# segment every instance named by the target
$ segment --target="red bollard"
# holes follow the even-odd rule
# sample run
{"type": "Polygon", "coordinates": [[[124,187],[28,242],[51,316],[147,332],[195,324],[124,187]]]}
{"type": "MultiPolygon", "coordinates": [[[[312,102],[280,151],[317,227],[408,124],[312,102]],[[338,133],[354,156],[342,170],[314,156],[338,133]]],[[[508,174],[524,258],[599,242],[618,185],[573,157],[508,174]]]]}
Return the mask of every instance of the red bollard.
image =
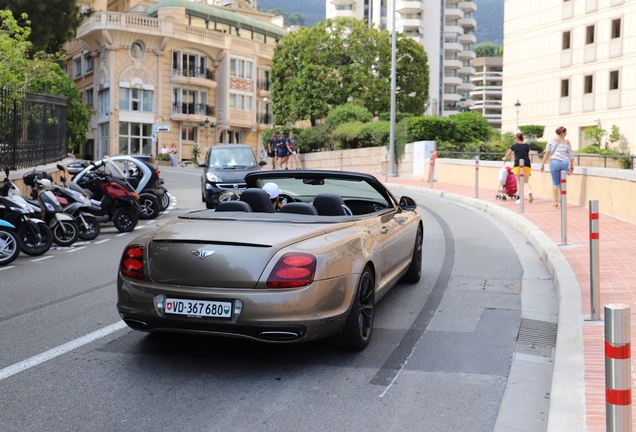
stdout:
{"type": "Polygon", "coordinates": [[[632,419],[631,364],[631,330],[630,307],[624,304],[605,305],[605,371],[606,393],[606,431],[632,432],[632,419]]]}
{"type": "Polygon", "coordinates": [[[479,165],[479,161],[477,158],[475,161],[475,198],[478,198],[478,175],[479,165]]]}
{"type": "Polygon", "coordinates": [[[561,245],[567,245],[567,184],[566,180],[567,176],[566,171],[560,171],[560,179],[561,201],[561,245]]]}

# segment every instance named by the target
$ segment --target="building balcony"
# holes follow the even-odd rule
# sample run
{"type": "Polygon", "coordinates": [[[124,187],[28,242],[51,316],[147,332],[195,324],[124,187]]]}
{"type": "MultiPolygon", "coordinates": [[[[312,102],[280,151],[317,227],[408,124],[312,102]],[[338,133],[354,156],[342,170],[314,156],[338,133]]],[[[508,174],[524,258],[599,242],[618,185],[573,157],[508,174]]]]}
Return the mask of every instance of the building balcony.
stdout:
{"type": "Polygon", "coordinates": [[[424,1],[408,0],[398,0],[396,4],[396,11],[401,14],[424,12],[424,1]]]}
{"type": "Polygon", "coordinates": [[[445,25],[444,28],[444,37],[447,38],[452,38],[457,37],[462,34],[464,34],[464,30],[461,26],[453,25],[445,25]]]}
{"type": "Polygon", "coordinates": [[[215,118],[215,107],[210,105],[204,104],[173,102],[171,110],[171,120],[178,121],[202,121],[210,117],[215,118]]]}
{"type": "Polygon", "coordinates": [[[464,45],[473,44],[477,43],[476,42],[476,37],[475,35],[471,33],[466,33],[468,34],[463,34],[459,36],[458,37],[458,41],[464,45]]]}
{"type": "Polygon", "coordinates": [[[460,91],[464,91],[464,92],[468,91],[469,92],[474,90],[476,85],[470,82],[463,82],[459,85],[458,90],[460,91]]]}
{"type": "Polygon", "coordinates": [[[461,99],[462,96],[458,93],[443,93],[443,100],[446,102],[452,102],[459,103],[461,99]]]}
{"type": "Polygon", "coordinates": [[[460,1],[457,6],[465,13],[469,13],[476,12],[477,10],[477,4],[473,1],[460,1]]]}
{"type": "Polygon", "coordinates": [[[464,18],[464,13],[462,10],[455,8],[445,8],[444,13],[445,19],[450,20],[454,20],[452,21],[462,18],[464,18]]]}
{"type": "Polygon", "coordinates": [[[355,4],[355,0],[331,0],[331,4],[335,5],[336,6],[351,6],[355,4]]]}
{"type": "Polygon", "coordinates": [[[209,69],[205,68],[184,69],[179,67],[172,69],[171,81],[174,83],[187,84],[193,84],[212,88],[216,87],[215,72],[209,69]]]}
{"type": "Polygon", "coordinates": [[[335,17],[352,18],[357,18],[356,12],[355,10],[351,10],[347,9],[349,10],[336,10],[335,13],[335,17]]]}
{"type": "Polygon", "coordinates": [[[471,66],[463,66],[458,69],[458,73],[461,75],[473,75],[475,72],[475,68],[471,66]]]}
{"type": "Polygon", "coordinates": [[[273,115],[270,113],[257,113],[256,116],[257,123],[261,125],[273,125],[273,115]]]}
{"type": "Polygon", "coordinates": [[[422,35],[418,34],[408,34],[404,35],[406,36],[418,43],[422,45],[424,45],[424,38],[422,35]]]}
{"type": "Polygon", "coordinates": [[[458,20],[458,22],[462,27],[463,29],[467,29],[471,30],[475,29],[477,24],[475,19],[473,18],[466,17],[458,20]]]}
{"type": "Polygon", "coordinates": [[[444,59],[443,64],[445,69],[458,69],[462,67],[462,63],[460,60],[456,59],[444,59]]]}
{"type": "Polygon", "coordinates": [[[470,50],[464,50],[458,53],[458,57],[463,60],[471,60],[476,58],[476,55],[474,51],[470,50]]]}
{"type": "Polygon", "coordinates": [[[409,19],[400,19],[396,20],[396,30],[403,29],[411,29],[420,28],[420,27],[424,28],[424,23],[422,19],[418,18],[413,18],[409,19]]]}
{"type": "Polygon", "coordinates": [[[446,86],[457,86],[461,84],[462,84],[462,80],[459,76],[452,75],[446,76],[446,74],[443,78],[443,84],[446,86]]]}
{"type": "Polygon", "coordinates": [[[455,42],[445,42],[444,45],[444,50],[449,53],[457,53],[461,52],[464,48],[463,48],[462,44],[455,42]]]}

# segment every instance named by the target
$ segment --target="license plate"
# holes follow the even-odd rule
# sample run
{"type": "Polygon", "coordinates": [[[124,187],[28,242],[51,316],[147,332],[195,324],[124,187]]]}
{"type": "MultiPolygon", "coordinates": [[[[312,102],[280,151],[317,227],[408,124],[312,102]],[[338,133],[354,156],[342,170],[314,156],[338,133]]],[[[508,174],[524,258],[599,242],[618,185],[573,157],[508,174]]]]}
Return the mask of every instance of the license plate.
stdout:
{"type": "Polygon", "coordinates": [[[230,302],[194,300],[167,298],[165,305],[165,314],[171,314],[202,317],[231,318],[232,314],[232,303],[230,302]]]}

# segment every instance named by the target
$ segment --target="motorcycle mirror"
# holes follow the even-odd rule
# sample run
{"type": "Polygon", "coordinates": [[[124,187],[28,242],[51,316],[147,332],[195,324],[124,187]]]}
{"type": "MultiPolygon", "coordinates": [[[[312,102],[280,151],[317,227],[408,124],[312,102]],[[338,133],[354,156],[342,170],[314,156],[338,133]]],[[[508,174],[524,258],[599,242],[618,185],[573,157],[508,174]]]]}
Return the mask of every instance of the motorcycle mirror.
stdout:
{"type": "Polygon", "coordinates": [[[64,166],[60,165],[62,164],[57,164],[56,166],[58,170],[64,171],[65,170],[64,166]]]}

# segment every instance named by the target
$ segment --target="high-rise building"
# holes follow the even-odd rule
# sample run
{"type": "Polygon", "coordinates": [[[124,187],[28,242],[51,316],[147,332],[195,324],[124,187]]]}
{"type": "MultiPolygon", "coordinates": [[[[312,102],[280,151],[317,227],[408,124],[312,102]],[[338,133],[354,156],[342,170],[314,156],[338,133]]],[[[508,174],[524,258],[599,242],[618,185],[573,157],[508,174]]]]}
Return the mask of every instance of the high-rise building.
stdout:
{"type": "Polygon", "coordinates": [[[94,11],[77,30],[77,38],[66,44],[69,60],[66,66],[70,75],[82,93],[85,103],[94,109],[84,154],[96,159],[110,154],[156,155],[161,145],[175,143],[179,150],[179,159],[190,159],[195,144],[203,149],[216,143],[247,143],[258,149],[264,131],[272,126],[269,92],[271,60],[278,40],[288,32],[273,23],[273,15],[255,10],[256,0],[85,0],[78,3],[82,8],[94,11]]]}
{"type": "Polygon", "coordinates": [[[475,88],[470,78],[475,70],[470,61],[476,57],[472,47],[476,40],[474,33],[477,24],[472,14],[477,10],[476,1],[448,0],[326,0],[326,18],[348,17],[363,19],[381,29],[392,31],[394,1],[396,10],[395,23],[396,30],[413,39],[423,46],[428,58],[429,74],[429,104],[426,111],[430,114],[447,116],[472,106],[473,102],[470,98],[470,92],[475,88]]]}
{"type": "Polygon", "coordinates": [[[502,93],[503,61],[502,57],[480,57],[472,60],[472,64],[476,72],[472,75],[471,79],[475,87],[471,94],[474,104],[470,109],[480,112],[493,128],[501,129],[502,97],[502,93]]]}
{"type": "Polygon", "coordinates": [[[636,73],[636,29],[628,24],[636,18],[636,2],[621,0],[548,0],[542,2],[506,0],[504,14],[503,131],[514,131],[518,117],[519,125],[546,125],[544,140],[553,137],[558,126],[565,126],[574,149],[578,149],[590,144],[583,132],[586,127],[597,126],[610,132],[614,125],[620,129],[621,137],[613,146],[617,150],[636,152],[636,126],[633,119],[636,114],[635,83],[633,78],[636,73]]]}

